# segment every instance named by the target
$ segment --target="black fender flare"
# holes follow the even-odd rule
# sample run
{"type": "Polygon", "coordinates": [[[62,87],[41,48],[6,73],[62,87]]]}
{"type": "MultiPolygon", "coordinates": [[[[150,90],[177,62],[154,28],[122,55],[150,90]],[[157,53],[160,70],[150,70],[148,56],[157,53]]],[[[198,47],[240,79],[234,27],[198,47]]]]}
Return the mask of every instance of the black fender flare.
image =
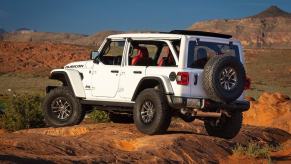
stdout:
{"type": "MultiPolygon", "coordinates": [[[[53,73],[52,71],[49,77],[49,79],[52,79],[60,81],[63,83],[63,86],[67,86],[68,87],[72,90],[73,89],[71,83],[67,74],[65,71],[54,71],[53,73]]],[[[46,93],[50,92],[50,90],[51,90],[58,87],[59,86],[47,86],[46,89],[46,93]]]]}
{"type": "Polygon", "coordinates": [[[163,93],[166,94],[173,94],[167,92],[162,79],[159,77],[152,76],[148,76],[143,78],[139,81],[139,82],[137,86],[135,91],[131,100],[134,101],[135,101],[136,98],[141,91],[147,88],[152,88],[158,85],[162,86],[162,88],[161,88],[163,93]],[[148,83],[145,86],[145,84],[147,81],[148,83]]]}
{"type": "MultiPolygon", "coordinates": [[[[63,84],[63,86],[69,87],[72,91],[76,97],[86,98],[84,97],[86,97],[82,82],[82,78],[79,72],[75,70],[56,70],[51,72],[49,79],[53,79],[61,81],[63,84]],[[75,81],[71,81],[71,79],[73,80],[75,81]]],[[[56,86],[48,86],[46,90],[48,91],[54,88],[56,86]]]]}

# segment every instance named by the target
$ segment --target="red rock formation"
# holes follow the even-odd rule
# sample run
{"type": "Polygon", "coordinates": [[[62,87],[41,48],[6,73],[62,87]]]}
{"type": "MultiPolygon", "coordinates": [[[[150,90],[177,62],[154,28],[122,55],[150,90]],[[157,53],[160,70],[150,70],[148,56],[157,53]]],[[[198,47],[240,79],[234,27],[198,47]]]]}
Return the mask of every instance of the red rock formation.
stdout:
{"type": "Polygon", "coordinates": [[[267,144],[280,144],[285,142],[290,138],[290,134],[279,129],[247,126],[244,126],[238,136],[231,140],[222,139],[206,135],[203,126],[200,122],[188,123],[174,121],[171,125],[170,130],[168,134],[151,136],[145,135],[138,132],[133,124],[117,124],[109,123],[89,124],[60,128],[45,128],[24,130],[12,133],[6,133],[0,136],[0,163],[4,162],[13,163],[48,163],[52,162],[57,163],[217,163],[231,155],[233,146],[236,144],[246,145],[251,140],[267,144]]]}
{"type": "Polygon", "coordinates": [[[259,97],[258,101],[251,101],[251,107],[248,112],[244,112],[244,118],[243,123],[246,124],[259,126],[274,127],[282,129],[291,133],[291,101],[289,97],[285,95],[283,95],[279,93],[264,93],[259,97]]]}

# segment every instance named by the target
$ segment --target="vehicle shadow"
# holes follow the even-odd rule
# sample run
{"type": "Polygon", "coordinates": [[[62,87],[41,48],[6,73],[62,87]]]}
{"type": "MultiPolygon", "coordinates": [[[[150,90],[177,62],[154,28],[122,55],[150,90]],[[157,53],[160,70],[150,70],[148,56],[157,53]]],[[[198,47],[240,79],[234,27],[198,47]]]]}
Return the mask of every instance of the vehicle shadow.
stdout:
{"type": "Polygon", "coordinates": [[[4,163],[8,162],[6,163],[23,163],[36,164],[40,163],[45,164],[53,164],[54,162],[42,159],[38,159],[26,157],[20,157],[13,155],[0,155],[0,163],[4,162],[4,163]]]}
{"type": "Polygon", "coordinates": [[[166,134],[171,134],[169,135],[174,134],[191,134],[203,136],[210,136],[208,134],[201,132],[200,133],[191,131],[176,130],[170,130],[165,133],[166,134]]]}

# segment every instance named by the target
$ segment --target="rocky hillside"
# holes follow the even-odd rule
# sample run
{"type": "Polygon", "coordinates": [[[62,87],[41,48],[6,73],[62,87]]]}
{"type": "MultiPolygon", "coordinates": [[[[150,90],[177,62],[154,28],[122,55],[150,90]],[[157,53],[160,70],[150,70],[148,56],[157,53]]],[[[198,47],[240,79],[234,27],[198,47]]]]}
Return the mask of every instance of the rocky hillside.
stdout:
{"type": "Polygon", "coordinates": [[[17,42],[16,42],[0,41],[0,73],[15,72],[20,72],[41,73],[45,74],[53,68],[60,68],[69,63],[73,61],[84,60],[88,60],[89,58],[90,49],[86,47],[72,45],[66,44],[56,44],[48,42],[46,43],[17,42]]]}
{"type": "Polygon", "coordinates": [[[282,10],[275,6],[271,6],[271,7],[262,12],[252,16],[240,19],[234,19],[214,20],[204,21],[195,23],[188,29],[193,30],[199,30],[215,32],[230,34],[241,41],[243,45],[247,48],[269,48],[290,49],[291,45],[291,14],[282,10]]]}
{"type": "Polygon", "coordinates": [[[70,33],[60,33],[44,32],[22,31],[19,31],[15,32],[7,32],[2,34],[2,39],[0,36],[0,40],[4,41],[15,42],[25,42],[38,43],[42,43],[47,42],[57,44],[69,44],[85,46],[99,46],[102,42],[106,36],[113,34],[119,33],[121,32],[113,31],[108,31],[98,32],[92,35],[87,36],[87,35],[76,34],[70,33]]]}
{"type": "Polygon", "coordinates": [[[83,37],[85,37],[84,35],[67,33],[60,33],[42,32],[37,32],[29,31],[21,32],[23,31],[18,31],[16,32],[8,32],[4,34],[3,35],[3,41],[20,42],[44,42],[63,43],[70,43],[83,37]]]}
{"type": "Polygon", "coordinates": [[[107,36],[115,34],[123,33],[119,31],[102,31],[104,32],[99,32],[95,33],[95,34],[80,38],[81,39],[76,40],[73,42],[72,43],[77,45],[90,46],[97,46],[101,45],[101,44],[107,36]]]}

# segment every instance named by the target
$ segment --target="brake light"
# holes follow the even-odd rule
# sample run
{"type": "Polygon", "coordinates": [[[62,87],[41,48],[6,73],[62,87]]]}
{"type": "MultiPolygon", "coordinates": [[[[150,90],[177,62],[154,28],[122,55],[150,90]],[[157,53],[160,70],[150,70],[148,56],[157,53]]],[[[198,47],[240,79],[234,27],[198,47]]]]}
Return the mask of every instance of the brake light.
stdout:
{"type": "Polygon", "coordinates": [[[189,83],[189,73],[187,72],[178,72],[176,78],[177,84],[182,85],[188,85],[189,83]]]}
{"type": "Polygon", "coordinates": [[[246,77],[245,82],[244,90],[246,90],[250,89],[251,85],[251,79],[248,77],[246,77]]]}

